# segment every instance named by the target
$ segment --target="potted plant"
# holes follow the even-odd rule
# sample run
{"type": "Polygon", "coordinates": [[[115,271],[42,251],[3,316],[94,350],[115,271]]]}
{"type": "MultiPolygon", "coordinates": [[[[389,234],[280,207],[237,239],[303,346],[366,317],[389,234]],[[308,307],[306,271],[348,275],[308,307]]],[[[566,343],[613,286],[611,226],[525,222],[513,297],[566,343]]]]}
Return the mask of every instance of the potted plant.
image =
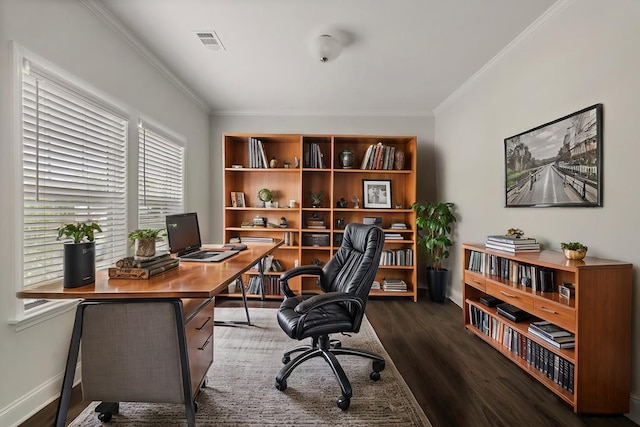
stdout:
{"type": "Polygon", "coordinates": [[[258,199],[265,204],[266,207],[270,207],[272,206],[273,196],[273,192],[270,190],[266,188],[262,188],[258,193],[258,199]]]}
{"type": "Polygon", "coordinates": [[[452,231],[452,224],[457,221],[453,212],[455,205],[449,202],[436,202],[420,203],[416,202],[411,205],[416,214],[416,224],[418,231],[418,245],[425,250],[427,258],[427,282],[431,301],[443,303],[445,299],[447,284],[449,279],[448,270],[442,267],[442,261],[450,256],[448,249],[453,245],[449,237],[452,231]]]}
{"type": "Polygon", "coordinates": [[[136,229],[128,234],[128,238],[131,243],[135,245],[135,254],[139,257],[151,257],[155,256],[156,250],[156,241],[158,241],[160,237],[167,234],[161,232],[165,229],[136,229]]]}
{"type": "Polygon", "coordinates": [[[563,242],[559,245],[563,251],[566,258],[573,260],[582,260],[586,255],[588,247],[579,242],[563,242]]]}
{"type": "Polygon", "coordinates": [[[95,282],[95,232],[102,232],[101,227],[95,223],[72,223],[63,225],[58,228],[57,240],[61,240],[63,237],[72,240],[64,243],[63,260],[63,287],[68,288],[73,288],[83,286],[95,282]]]}

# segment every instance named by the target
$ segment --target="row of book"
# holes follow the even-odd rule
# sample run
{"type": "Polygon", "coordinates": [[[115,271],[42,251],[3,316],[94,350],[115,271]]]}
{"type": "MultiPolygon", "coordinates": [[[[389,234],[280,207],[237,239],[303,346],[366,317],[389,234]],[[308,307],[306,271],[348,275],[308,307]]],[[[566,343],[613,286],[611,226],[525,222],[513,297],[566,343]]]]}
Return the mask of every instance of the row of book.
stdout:
{"type": "Polygon", "coordinates": [[[504,323],[498,318],[473,305],[469,305],[470,324],[485,335],[500,343],[511,353],[542,373],[557,384],[561,386],[573,394],[574,374],[574,364],[561,356],[548,349],[504,323]]]}
{"type": "Polygon", "coordinates": [[[249,279],[246,288],[246,294],[261,294],[264,286],[264,291],[266,295],[280,295],[282,294],[280,286],[279,277],[277,276],[264,276],[264,282],[259,275],[253,275],[248,277],[249,279]]]}
{"type": "Polygon", "coordinates": [[[304,143],[303,152],[303,167],[308,168],[325,168],[324,157],[321,150],[319,145],[315,143],[304,143]]]}
{"type": "Polygon", "coordinates": [[[409,248],[401,248],[403,249],[387,250],[383,250],[380,260],[380,265],[385,266],[395,265],[404,266],[413,266],[413,249],[409,248]]]}
{"type": "Polygon", "coordinates": [[[253,137],[248,137],[248,150],[249,168],[268,168],[269,165],[262,141],[258,139],[253,137]]]}
{"type": "Polygon", "coordinates": [[[122,258],[115,263],[115,266],[108,269],[108,274],[109,278],[134,279],[148,279],[152,277],[166,272],[175,269],[179,266],[179,259],[171,257],[169,253],[163,253],[150,258],[130,257],[122,258]]]}
{"type": "Polygon", "coordinates": [[[518,238],[513,236],[499,235],[492,235],[487,237],[485,244],[486,249],[496,250],[510,253],[511,254],[531,252],[540,252],[540,244],[533,238],[518,238]]]}
{"type": "Polygon", "coordinates": [[[470,251],[468,270],[499,277],[502,279],[527,287],[531,287],[533,291],[540,291],[546,292],[554,290],[554,271],[551,269],[519,262],[493,254],[476,251],[470,251]]]}
{"type": "Polygon", "coordinates": [[[361,165],[361,169],[380,170],[392,170],[394,167],[395,147],[383,145],[381,141],[376,144],[370,145],[365,153],[361,165]]]}

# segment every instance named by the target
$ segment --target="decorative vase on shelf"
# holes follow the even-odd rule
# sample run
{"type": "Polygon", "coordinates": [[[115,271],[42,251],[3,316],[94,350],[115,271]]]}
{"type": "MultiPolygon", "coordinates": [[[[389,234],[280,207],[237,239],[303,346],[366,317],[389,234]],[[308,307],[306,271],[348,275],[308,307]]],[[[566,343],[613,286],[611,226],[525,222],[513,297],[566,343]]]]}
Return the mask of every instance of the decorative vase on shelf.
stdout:
{"type": "Polygon", "coordinates": [[[346,148],[340,153],[340,162],[343,169],[349,169],[353,167],[354,163],[354,154],[350,149],[346,148]]]}
{"type": "Polygon", "coordinates": [[[565,257],[568,259],[573,260],[581,260],[585,257],[587,252],[585,251],[580,251],[567,249],[563,249],[565,257]]]}
{"type": "Polygon", "coordinates": [[[394,166],[395,170],[403,170],[404,168],[405,159],[405,155],[403,151],[398,151],[395,153],[395,157],[394,166]]]}

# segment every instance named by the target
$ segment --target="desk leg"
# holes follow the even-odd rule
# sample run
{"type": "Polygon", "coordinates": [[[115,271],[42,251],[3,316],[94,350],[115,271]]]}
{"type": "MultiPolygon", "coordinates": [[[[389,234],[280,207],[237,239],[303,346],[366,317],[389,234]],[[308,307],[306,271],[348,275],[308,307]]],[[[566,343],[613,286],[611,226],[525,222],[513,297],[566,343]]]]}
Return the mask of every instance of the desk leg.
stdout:
{"type": "Polygon", "coordinates": [[[188,356],[187,349],[187,345],[185,327],[183,320],[183,315],[182,302],[179,300],[171,301],[174,306],[176,315],[176,323],[179,347],[183,385],[184,400],[188,427],[196,427],[195,416],[195,403],[191,388],[191,380],[188,356]]]}
{"type": "Polygon", "coordinates": [[[260,291],[261,289],[261,300],[264,301],[265,299],[265,288],[264,277],[265,279],[264,272],[264,264],[265,260],[263,257],[259,263],[259,275],[261,282],[260,291]]]}
{"type": "Polygon", "coordinates": [[[63,381],[62,386],[61,394],[58,405],[55,422],[55,427],[65,427],[67,415],[69,409],[75,371],[77,363],[81,336],[84,306],[79,305],[76,310],[76,314],[72,334],[63,381]]]}
{"type": "Polygon", "coordinates": [[[253,326],[251,324],[248,307],[246,291],[242,278],[240,275],[239,279],[243,302],[247,320],[246,322],[240,321],[215,321],[213,325],[226,326],[237,324],[245,324],[249,326],[253,326]]]}

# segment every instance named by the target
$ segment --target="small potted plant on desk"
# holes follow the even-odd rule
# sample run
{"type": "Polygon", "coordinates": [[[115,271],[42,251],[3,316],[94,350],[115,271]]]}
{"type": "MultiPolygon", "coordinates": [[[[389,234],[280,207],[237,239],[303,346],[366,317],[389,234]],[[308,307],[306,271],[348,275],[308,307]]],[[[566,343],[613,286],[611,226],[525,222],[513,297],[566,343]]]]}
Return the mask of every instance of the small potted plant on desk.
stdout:
{"type": "Polygon", "coordinates": [[[139,257],[151,257],[155,256],[156,250],[156,243],[160,237],[167,234],[163,233],[164,229],[137,229],[129,233],[128,238],[131,243],[135,245],[135,254],[139,257]]]}
{"type": "Polygon", "coordinates": [[[84,223],[80,222],[63,225],[58,228],[57,240],[61,240],[63,237],[72,240],[64,243],[63,262],[63,287],[68,288],[74,288],[90,284],[95,282],[95,232],[102,232],[101,227],[95,223],[84,223]]]}
{"type": "Polygon", "coordinates": [[[559,245],[563,251],[566,258],[572,260],[582,260],[586,255],[588,247],[579,242],[563,242],[559,245]]]}
{"type": "Polygon", "coordinates": [[[453,212],[454,204],[446,202],[439,202],[419,203],[412,203],[412,208],[416,213],[416,223],[419,234],[417,244],[425,249],[427,257],[427,283],[431,300],[440,303],[445,302],[446,290],[449,279],[449,271],[442,267],[442,261],[450,256],[448,248],[453,245],[449,237],[452,230],[452,224],[457,221],[453,212]]]}

